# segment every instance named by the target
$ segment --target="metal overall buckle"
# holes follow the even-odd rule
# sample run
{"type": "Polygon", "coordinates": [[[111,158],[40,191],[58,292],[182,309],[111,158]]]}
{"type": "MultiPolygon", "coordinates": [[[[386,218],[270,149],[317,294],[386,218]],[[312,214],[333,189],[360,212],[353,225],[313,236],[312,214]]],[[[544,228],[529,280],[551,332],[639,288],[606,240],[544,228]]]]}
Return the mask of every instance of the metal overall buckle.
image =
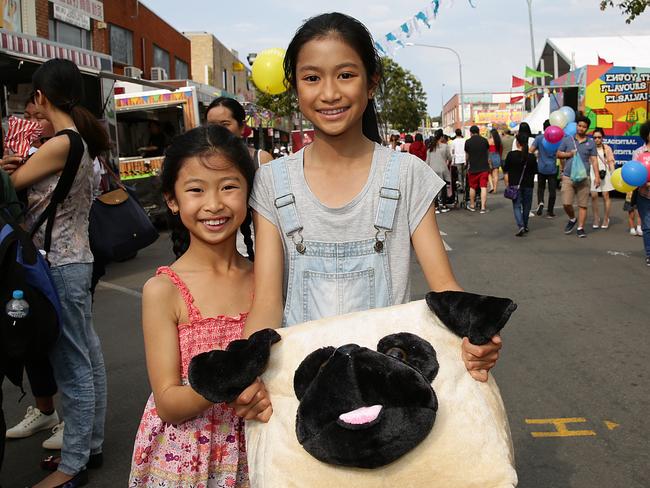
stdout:
{"type": "Polygon", "coordinates": [[[291,236],[292,241],[297,252],[301,254],[301,255],[305,253],[306,249],[306,245],[304,243],[304,239],[300,231],[294,232],[291,236]]]}
{"type": "Polygon", "coordinates": [[[377,230],[375,237],[374,251],[377,253],[382,253],[384,249],[385,245],[386,237],[386,231],[379,228],[375,226],[377,230]],[[379,237],[383,235],[383,239],[379,237]]]}

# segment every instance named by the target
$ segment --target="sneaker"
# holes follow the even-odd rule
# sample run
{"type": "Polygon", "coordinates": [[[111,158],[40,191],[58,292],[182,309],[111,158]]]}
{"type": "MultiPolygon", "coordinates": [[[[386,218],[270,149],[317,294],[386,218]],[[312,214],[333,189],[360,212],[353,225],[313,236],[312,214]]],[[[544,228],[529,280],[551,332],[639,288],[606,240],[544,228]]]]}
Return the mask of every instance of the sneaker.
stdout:
{"type": "Polygon", "coordinates": [[[636,230],[634,227],[629,229],[629,234],[633,236],[636,236],[637,234],[636,230]]]}
{"type": "Polygon", "coordinates": [[[522,226],[515,235],[517,237],[521,237],[525,234],[525,230],[522,226]]]}
{"type": "Polygon", "coordinates": [[[485,214],[489,211],[485,208],[481,208],[480,210],[480,214],[485,214]]]}
{"type": "Polygon", "coordinates": [[[435,214],[439,214],[442,212],[438,209],[435,209],[435,214]]]}
{"type": "Polygon", "coordinates": [[[541,216],[543,212],[544,204],[540,202],[537,208],[536,213],[537,216],[541,216]]]}
{"type": "Polygon", "coordinates": [[[570,234],[576,224],[577,220],[573,219],[575,220],[568,220],[568,221],[565,227],[564,232],[566,234],[570,234]]]}
{"type": "Polygon", "coordinates": [[[450,211],[451,209],[448,207],[444,207],[440,210],[442,213],[446,213],[450,211]]]}
{"type": "Polygon", "coordinates": [[[529,228],[527,227],[525,227],[524,230],[525,233],[529,233],[529,228]]]}
{"type": "Polygon", "coordinates": [[[63,441],[64,425],[64,421],[55,426],[52,430],[52,435],[41,444],[44,449],[55,450],[60,450],[62,447],[63,441]]]}
{"type": "Polygon", "coordinates": [[[640,225],[637,225],[636,230],[636,235],[639,236],[643,236],[643,231],[640,225]]]}
{"type": "Polygon", "coordinates": [[[579,228],[576,233],[577,237],[580,238],[586,238],[587,236],[584,230],[585,229],[579,228]]]}
{"type": "Polygon", "coordinates": [[[551,219],[555,218],[555,214],[552,212],[547,212],[546,217],[547,219],[551,219]]]}
{"type": "Polygon", "coordinates": [[[6,431],[6,437],[14,439],[25,438],[30,436],[40,431],[51,429],[59,423],[59,418],[56,411],[49,415],[45,415],[37,407],[28,406],[26,414],[23,420],[15,426],[6,431]]]}
{"type": "Polygon", "coordinates": [[[529,217],[535,217],[537,215],[535,211],[531,210],[529,213],[529,217]]]}
{"type": "Polygon", "coordinates": [[[476,210],[476,208],[468,205],[467,208],[470,212],[475,212],[476,210]]]}
{"type": "Polygon", "coordinates": [[[646,257],[646,266],[649,266],[650,268],[650,256],[648,257],[646,257]]]}

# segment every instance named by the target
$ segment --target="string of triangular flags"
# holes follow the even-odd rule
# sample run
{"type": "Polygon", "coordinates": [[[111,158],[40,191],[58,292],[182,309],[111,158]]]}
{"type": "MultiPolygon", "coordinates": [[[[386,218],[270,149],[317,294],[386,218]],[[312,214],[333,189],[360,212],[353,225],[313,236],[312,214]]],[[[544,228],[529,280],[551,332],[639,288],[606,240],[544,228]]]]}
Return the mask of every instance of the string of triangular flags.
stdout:
{"type": "MultiPolygon", "coordinates": [[[[440,7],[444,0],[431,0],[429,4],[409,19],[401,24],[398,28],[386,34],[379,40],[375,41],[375,46],[381,55],[392,55],[397,50],[405,46],[405,40],[410,38],[414,35],[420,33],[423,26],[430,30],[431,22],[437,18],[439,13],[440,7]]],[[[469,5],[473,8],[477,8],[475,4],[476,0],[468,0],[469,5]]],[[[452,7],[454,0],[447,0],[446,4],[452,7]]]]}

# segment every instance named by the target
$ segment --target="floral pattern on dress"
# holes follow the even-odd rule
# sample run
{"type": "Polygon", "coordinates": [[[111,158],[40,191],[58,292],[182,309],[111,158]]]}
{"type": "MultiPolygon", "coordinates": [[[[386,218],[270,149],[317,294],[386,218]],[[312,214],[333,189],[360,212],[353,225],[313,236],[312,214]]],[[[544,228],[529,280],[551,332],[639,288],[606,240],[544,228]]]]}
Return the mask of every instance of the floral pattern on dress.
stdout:
{"type": "MultiPolygon", "coordinates": [[[[176,425],[164,422],[158,417],[153,394],[148,399],[136,436],[129,482],[129,487],[190,488],[225,488],[249,486],[244,435],[244,421],[236,415],[233,409],[225,404],[215,404],[197,417],[176,425]]],[[[169,267],[161,267],[156,274],[166,274],[178,288],[188,308],[189,323],[178,325],[181,359],[181,374],[183,384],[187,384],[187,371],[191,358],[198,354],[215,349],[224,349],[233,340],[241,338],[247,313],[243,313],[236,317],[221,316],[212,318],[203,318],[193,303],[193,298],[180,278],[169,267]]]]}

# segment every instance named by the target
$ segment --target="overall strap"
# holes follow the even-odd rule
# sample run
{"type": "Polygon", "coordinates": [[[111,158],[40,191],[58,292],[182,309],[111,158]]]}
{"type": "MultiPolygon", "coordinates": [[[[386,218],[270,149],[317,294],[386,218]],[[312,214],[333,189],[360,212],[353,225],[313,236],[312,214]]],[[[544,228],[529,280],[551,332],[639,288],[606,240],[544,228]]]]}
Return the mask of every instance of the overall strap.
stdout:
{"type": "Polygon", "coordinates": [[[401,157],[397,152],[393,152],[385,168],[383,183],[379,193],[379,202],[374,225],[377,230],[387,232],[393,229],[395,215],[398,203],[401,197],[399,188],[400,182],[401,157]]]}
{"type": "Polygon", "coordinates": [[[49,253],[51,245],[51,237],[55,218],[58,205],[63,202],[68,195],[71,189],[75,179],[85,150],[82,138],[77,132],[71,129],[65,129],[59,132],[54,136],[67,135],[70,141],[70,146],[65,165],[55,188],[52,194],[50,202],[34,224],[30,232],[32,238],[45,221],[47,221],[44,240],[44,252],[49,253]]]}
{"type": "MultiPolygon", "coordinates": [[[[302,238],[299,233],[303,228],[298,215],[294,194],[291,191],[291,184],[286,158],[279,158],[270,163],[272,171],[274,191],[274,204],[278,211],[280,222],[280,226],[284,234],[293,239],[296,234],[300,237],[300,244],[302,244],[302,238]]],[[[305,252],[300,250],[297,243],[295,248],[300,252],[305,252]]]]}

